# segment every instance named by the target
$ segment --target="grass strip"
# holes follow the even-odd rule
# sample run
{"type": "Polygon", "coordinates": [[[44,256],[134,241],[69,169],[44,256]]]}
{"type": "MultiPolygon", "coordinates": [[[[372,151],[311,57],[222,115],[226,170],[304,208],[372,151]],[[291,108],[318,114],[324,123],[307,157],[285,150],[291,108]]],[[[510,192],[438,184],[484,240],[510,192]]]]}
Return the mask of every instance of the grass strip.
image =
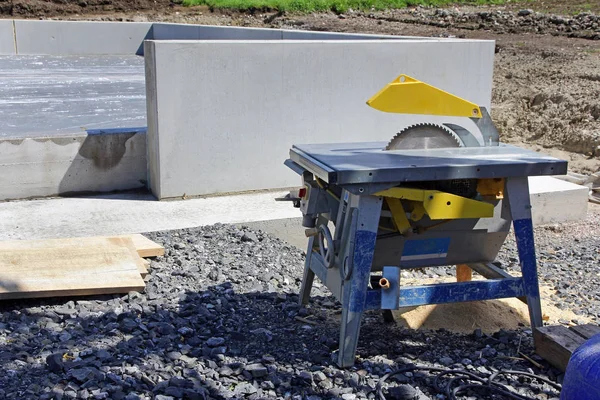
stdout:
{"type": "Polygon", "coordinates": [[[229,9],[243,11],[261,10],[268,11],[274,10],[278,11],[305,12],[332,11],[338,13],[342,13],[346,12],[350,9],[357,10],[377,10],[396,9],[419,5],[434,6],[444,6],[453,4],[474,5],[497,4],[505,3],[505,0],[183,0],[184,6],[192,6],[205,5],[212,9],[229,9]]]}

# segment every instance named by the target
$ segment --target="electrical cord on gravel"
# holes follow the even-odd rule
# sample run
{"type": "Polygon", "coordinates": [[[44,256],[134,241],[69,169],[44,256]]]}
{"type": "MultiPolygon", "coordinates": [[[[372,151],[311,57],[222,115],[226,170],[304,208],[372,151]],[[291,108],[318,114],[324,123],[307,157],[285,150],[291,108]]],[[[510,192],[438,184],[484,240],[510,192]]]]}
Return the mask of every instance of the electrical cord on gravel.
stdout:
{"type": "Polygon", "coordinates": [[[433,367],[421,367],[413,364],[409,364],[403,367],[384,375],[379,381],[376,387],[378,398],[381,400],[388,400],[383,393],[383,383],[392,376],[407,372],[418,371],[426,371],[439,372],[434,381],[434,387],[440,393],[445,395],[448,400],[456,400],[458,394],[467,390],[486,392],[491,395],[494,394],[517,400],[534,400],[536,399],[511,392],[506,386],[494,381],[499,375],[520,375],[535,379],[546,383],[560,392],[562,386],[546,378],[533,374],[522,371],[508,370],[502,370],[494,373],[485,378],[464,370],[456,369],[449,369],[433,367]],[[450,379],[444,386],[440,382],[441,378],[448,375],[460,375],[450,379]],[[457,385],[455,384],[469,381],[474,381],[479,383],[464,383],[457,385]]]}

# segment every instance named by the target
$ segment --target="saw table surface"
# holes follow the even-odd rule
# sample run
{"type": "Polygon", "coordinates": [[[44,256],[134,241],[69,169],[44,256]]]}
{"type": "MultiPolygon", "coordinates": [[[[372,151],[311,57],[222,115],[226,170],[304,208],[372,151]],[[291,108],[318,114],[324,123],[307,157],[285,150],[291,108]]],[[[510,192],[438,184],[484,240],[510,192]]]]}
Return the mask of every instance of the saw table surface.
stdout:
{"type": "Polygon", "coordinates": [[[461,179],[494,178],[551,175],[562,175],[567,173],[567,161],[562,160],[532,151],[505,144],[486,147],[468,147],[441,149],[418,149],[385,151],[386,142],[362,142],[354,143],[314,144],[294,145],[290,151],[290,160],[310,171],[329,183],[341,185],[348,184],[400,182],[461,179]]]}

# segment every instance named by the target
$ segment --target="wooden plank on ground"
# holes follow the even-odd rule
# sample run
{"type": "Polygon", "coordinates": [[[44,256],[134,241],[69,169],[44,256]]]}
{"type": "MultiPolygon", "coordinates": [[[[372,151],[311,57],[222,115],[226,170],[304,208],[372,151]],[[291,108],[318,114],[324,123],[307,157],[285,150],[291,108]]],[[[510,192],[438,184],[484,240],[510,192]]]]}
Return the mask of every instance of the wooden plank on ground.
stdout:
{"type": "Polygon", "coordinates": [[[140,256],[131,238],[127,237],[122,237],[118,239],[120,239],[123,243],[131,252],[132,256],[136,263],[141,276],[145,278],[148,273],[147,266],[144,259],[140,256]]]}
{"type": "Polygon", "coordinates": [[[138,254],[143,258],[150,257],[159,257],[164,255],[165,251],[164,247],[160,245],[140,234],[134,234],[130,235],[120,235],[116,237],[125,237],[129,238],[133,241],[134,245],[137,250],[138,254]]]}
{"type": "Polygon", "coordinates": [[[586,325],[581,325],[573,326],[568,329],[570,329],[582,337],[586,340],[589,339],[597,334],[600,334],[600,327],[592,324],[584,324],[586,325]]]}
{"type": "Polygon", "coordinates": [[[143,291],[145,284],[140,274],[138,259],[129,244],[124,238],[74,238],[72,239],[58,239],[23,241],[10,241],[0,242],[0,299],[8,299],[124,293],[131,291],[143,291]]]}
{"type": "Polygon", "coordinates": [[[539,355],[560,370],[565,371],[573,351],[577,349],[585,340],[582,336],[563,326],[558,325],[556,326],[548,326],[537,328],[534,332],[535,351],[539,355]]]}

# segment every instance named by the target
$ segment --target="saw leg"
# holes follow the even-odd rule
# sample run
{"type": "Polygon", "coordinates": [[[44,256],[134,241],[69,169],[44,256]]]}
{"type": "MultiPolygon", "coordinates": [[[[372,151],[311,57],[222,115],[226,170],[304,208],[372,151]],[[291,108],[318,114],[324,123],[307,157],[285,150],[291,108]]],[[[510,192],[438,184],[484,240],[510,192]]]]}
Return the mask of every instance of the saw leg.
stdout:
{"type": "Polygon", "coordinates": [[[381,197],[368,196],[362,197],[350,195],[350,207],[355,208],[358,214],[355,231],[350,233],[353,240],[347,252],[349,266],[351,270],[349,276],[342,283],[342,312],[338,362],[339,367],[349,367],[354,365],[362,315],[365,307],[365,301],[369,283],[382,202],[381,197]]]}
{"type": "Polygon", "coordinates": [[[531,325],[534,330],[543,325],[536,260],[529,190],[527,177],[507,179],[506,186],[516,240],[526,297],[530,315],[531,325]]]}
{"type": "Polygon", "coordinates": [[[301,286],[300,295],[300,304],[307,304],[309,300],[312,287],[315,275],[314,271],[311,268],[311,258],[314,256],[312,251],[315,239],[315,236],[311,236],[308,241],[308,245],[306,255],[304,270],[303,278],[301,286]]]}

